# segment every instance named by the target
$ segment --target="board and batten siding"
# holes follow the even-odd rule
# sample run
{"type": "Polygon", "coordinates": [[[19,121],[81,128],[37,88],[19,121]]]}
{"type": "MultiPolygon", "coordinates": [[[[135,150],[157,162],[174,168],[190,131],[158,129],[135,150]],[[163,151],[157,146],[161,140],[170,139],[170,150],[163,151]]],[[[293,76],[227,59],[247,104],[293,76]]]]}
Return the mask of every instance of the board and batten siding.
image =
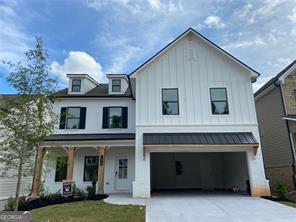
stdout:
{"type": "Polygon", "coordinates": [[[222,53],[214,49],[204,42],[195,37],[190,40],[185,36],[154,61],[137,73],[136,82],[136,111],[136,126],[149,126],[200,125],[234,125],[257,124],[254,101],[250,76],[248,72],[232,60],[222,55],[222,53]],[[210,90],[211,87],[226,87],[229,106],[229,115],[211,115],[210,90]],[[180,115],[172,116],[162,116],[162,101],[161,88],[178,88],[179,98],[179,111],[180,115]]]}
{"type": "Polygon", "coordinates": [[[256,108],[261,140],[262,147],[265,167],[270,167],[291,166],[293,161],[293,157],[290,145],[288,132],[285,120],[281,119],[284,114],[284,109],[281,98],[281,93],[279,87],[275,87],[267,93],[256,100],[256,108]]]}

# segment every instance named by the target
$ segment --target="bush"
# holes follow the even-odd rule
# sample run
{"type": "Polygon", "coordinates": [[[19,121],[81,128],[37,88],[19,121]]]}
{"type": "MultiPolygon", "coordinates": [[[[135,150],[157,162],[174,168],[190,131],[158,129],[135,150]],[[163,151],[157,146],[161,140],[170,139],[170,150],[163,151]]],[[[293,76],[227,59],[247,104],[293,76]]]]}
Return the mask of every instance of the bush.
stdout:
{"type": "Polygon", "coordinates": [[[86,187],[86,191],[87,191],[89,196],[94,195],[95,195],[96,189],[96,187],[92,185],[90,185],[86,187]]]}
{"type": "Polygon", "coordinates": [[[276,195],[280,198],[287,198],[287,193],[288,193],[286,185],[280,182],[277,182],[276,185],[276,195]]]}
{"type": "Polygon", "coordinates": [[[15,207],[16,201],[14,197],[10,196],[7,200],[6,205],[5,203],[4,209],[7,211],[13,211],[15,207]]]}

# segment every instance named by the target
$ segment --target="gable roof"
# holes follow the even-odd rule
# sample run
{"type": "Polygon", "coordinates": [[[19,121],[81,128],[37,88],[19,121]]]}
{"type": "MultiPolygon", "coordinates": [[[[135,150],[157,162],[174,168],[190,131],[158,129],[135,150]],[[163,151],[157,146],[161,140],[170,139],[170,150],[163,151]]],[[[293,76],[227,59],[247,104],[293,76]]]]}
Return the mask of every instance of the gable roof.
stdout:
{"type": "Polygon", "coordinates": [[[282,77],[295,65],[296,68],[296,59],[286,67],[275,76],[272,78],[259,89],[255,92],[254,96],[256,97],[257,96],[262,92],[268,88],[270,86],[275,83],[282,77]]]}
{"type": "Polygon", "coordinates": [[[254,77],[256,78],[261,74],[256,71],[227,52],[223,49],[208,39],[192,28],[189,28],[166,46],[145,62],[144,63],[129,74],[132,77],[134,77],[136,73],[143,69],[145,67],[151,62],[156,59],[156,58],[162,54],[172,46],[176,44],[179,40],[190,32],[197,36],[200,40],[201,39],[211,46],[215,48],[234,61],[244,68],[255,74],[254,77]]]}
{"type": "Polygon", "coordinates": [[[109,94],[108,89],[108,84],[99,84],[101,85],[97,86],[84,94],[68,94],[68,88],[66,88],[57,92],[56,95],[57,97],[64,98],[70,98],[87,97],[132,97],[132,94],[129,86],[128,88],[124,94],[109,94]]]}

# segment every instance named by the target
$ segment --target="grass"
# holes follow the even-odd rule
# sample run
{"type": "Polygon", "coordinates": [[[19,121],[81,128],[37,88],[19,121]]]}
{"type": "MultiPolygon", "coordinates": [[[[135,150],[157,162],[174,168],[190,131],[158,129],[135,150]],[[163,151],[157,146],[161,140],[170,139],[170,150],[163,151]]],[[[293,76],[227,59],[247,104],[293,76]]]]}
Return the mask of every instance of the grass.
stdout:
{"type": "Polygon", "coordinates": [[[295,202],[285,201],[280,201],[280,203],[281,203],[288,206],[296,208],[296,203],[295,202]]]}
{"type": "Polygon", "coordinates": [[[145,222],[145,206],[125,205],[115,205],[106,203],[103,201],[79,201],[81,202],[65,203],[66,204],[53,205],[37,209],[32,210],[31,212],[33,216],[33,222],[145,222]]]}

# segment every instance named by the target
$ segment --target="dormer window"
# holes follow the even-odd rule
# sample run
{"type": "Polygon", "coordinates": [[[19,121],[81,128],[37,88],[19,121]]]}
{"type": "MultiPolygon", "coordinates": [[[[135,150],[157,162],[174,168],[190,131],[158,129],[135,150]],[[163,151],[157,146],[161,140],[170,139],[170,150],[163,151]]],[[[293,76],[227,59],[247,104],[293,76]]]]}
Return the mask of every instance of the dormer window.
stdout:
{"type": "Polygon", "coordinates": [[[121,90],[121,80],[112,80],[112,92],[120,92],[121,90]]]}
{"type": "Polygon", "coordinates": [[[81,79],[73,79],[72,82],[72,92],[80,92],[81,90],[81,79]]]}

